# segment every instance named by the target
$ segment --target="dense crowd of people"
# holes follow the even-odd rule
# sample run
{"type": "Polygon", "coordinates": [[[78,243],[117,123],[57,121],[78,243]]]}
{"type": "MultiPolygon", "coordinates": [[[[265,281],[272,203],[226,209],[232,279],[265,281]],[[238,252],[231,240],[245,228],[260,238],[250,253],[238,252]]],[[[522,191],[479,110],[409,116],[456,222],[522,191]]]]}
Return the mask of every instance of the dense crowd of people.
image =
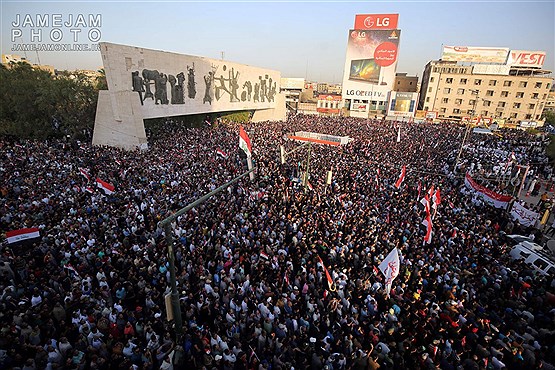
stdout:
{"type": "Polygon", "coordinates": [[[554,276],[542,276],[521,261],[512,261],[503,233],[536,234],[541,239],[541,230],[526,228],[511,220],[507,211],[476,201],[464,190],[464,174],[470,170],[483,183],[498,181],[511,153],[515,153],[511,169],[517,164],[528,165],[540,184],[552,178],[552,168],[545,156],[543,139],[523,132],[503,131],[501,136],[470,135],[457,161],[465,127],[449,124],[436,125],[297,115],[284,122],[267,122],[244,125],[252,143],[255,180],[244,178],[178,218],[172,227],[183,332],[179,334],[169,309],[170,271],[165,234],[158,223],[179,209],[246,171],[245,154],[238,148],[238,125],[229,123],[190,129],[169,121],[159,133],[150,136],[148,151],[130,151],[59,141],[40,142],[0,140],[1,173],[0,224],[3,231],[38,227],[41,237],[19,243],[2,242],[0,261],[0,368],[7,369],[357,369],[555,369],[555,315],[554,276]],[[347,146],[314,145],[286,156],[286,164],[280,163],[279,144],[290,151],[300,144],[287,139],[288,132],[309,131],[354,138],[347,146]],[[424,243],[422,197],[432,186],[442,192],[434,217],[431,243],[424,243]],[[394,247],[401,253],[401,267],[388,295],[378,265],[394,247]],[[95,186],[97,178],[115,186],[112,195],[95,186]],[[406,177],[398,190],[395,186],[402,166],[406,166],[406,177]],[[311,190],[299,180],[308,169],[311,190]]]}

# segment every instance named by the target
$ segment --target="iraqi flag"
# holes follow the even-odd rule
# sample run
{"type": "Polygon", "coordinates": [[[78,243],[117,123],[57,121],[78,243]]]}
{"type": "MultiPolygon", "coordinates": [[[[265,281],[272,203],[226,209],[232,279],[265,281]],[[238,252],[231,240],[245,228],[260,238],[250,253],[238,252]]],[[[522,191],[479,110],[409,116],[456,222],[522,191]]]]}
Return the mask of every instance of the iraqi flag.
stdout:
{"type": "Polygon", "coordinates": [[[228,156],[225,152],[220,149],[217,149],[217,155],[218,155],[224,159],[227,159],[228,157],[228,156]]]}
{"type": "Polygon", "coordinates": [[[88,170],[79,167],[79,171],[82,176],[85,177],[89,182],[90,180],[90,176],[88,172],[88,170]]]}
{"type": "Polygon", "coordinates": [[[29,240],[36,239],[40,238],[40,232],[38,228],[23,228],[25,229],[14,230],[6,232],[6,239],[9,244],[13,244],[29,240]]]}
{"type": "Polygon", "coordinates": [[[395,186],[398,190],[399,189],[405,178],[406,172],[406,167],[407,166],[403,165],[401,172],[398,179],[395,184],[395,186]]]}
{"type": "Polygon", "coordinates": [[[393,248],[393,249],[387,256],[380,264],[378,268],[384,275],[386,280],[385,283],[386,290],[388,297],[391,289],[392,282],[399,274],[400,263],[399,254],[397,248],[393,248]]]}
{"type": "Polygon", "coordinates": [[[240,131],[239,146],[246,154],[248,158],[250,158],[252,154],[252,146],[249,138],[246,132],[243,128],[244,127],[240,126],[240,131]]]}
{"type": "Polygon", "coordinates": [[[260,253],[260,257],[267,261],[269,260],[269,256],[264,252],[263,251],[260,253]]]}
{"type": "Polygon", "coordinates": [[[111,184],[104,181],[99,178],[96,179],[97,187],[102,189],[103,191],[104,189],[105,194],[109,195],[113,193],[115,188],[114,185],[111,184]]]}
{"type": "Polygon", "coordinates": [[[326,277],[330,291],[335,291],[336,289],[334,286],[334,282],[328,270],[322,260],[320,256],[318,256],[319,261],[322,265],[325,272],[326,277]]]}
{"type": "Polygon", "coordinates": [[[430,244],[432,240],[432,227],[433,227],[431,215],[428,213],[426,217],[423,221],[422,224],[423,224],[425,228],[425,232],[424,241],[426,244],[430,244]]]}
{"type": "Polygon", "coordinates": [[[308,189],[312,191],[313,189],[313,187],[310,182],[307,181],[307,185],[308,189]]]}

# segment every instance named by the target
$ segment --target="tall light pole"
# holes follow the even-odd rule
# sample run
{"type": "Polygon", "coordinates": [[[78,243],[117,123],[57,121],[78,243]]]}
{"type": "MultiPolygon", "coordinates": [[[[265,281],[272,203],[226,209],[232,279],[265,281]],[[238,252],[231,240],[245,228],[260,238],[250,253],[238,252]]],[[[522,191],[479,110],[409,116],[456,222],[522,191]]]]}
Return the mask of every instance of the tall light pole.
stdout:
{"type": "Polygon", "coordinates": [[[255,167],[224,184],[211,192],[201,197],[159,222],[159,226],[164,229],[165,233],[166,242],[168,250],[168,258],[170,265],[170,269],[171,299],[173,315],[175,326],[175,333],[178,338],[183,332],[183,326],[181,314],[181,310],[177,288],[175,265],[175,255],[173,243],[173,232],[170,224],[180,216],[186,213],[196,206],[202,203],[214,195],[225,189],[242,178],[252,173],[257,168],[255,167]]]}
{"type": "Polygon", "coordinates": [[[465,142],[469,133],[473,116],[476,114],[476,108],[479,97],[478,98],[479,90],[475,89],[471,89],[470,91],[474,94],[476,95],[473,106],[473,109],[470,116],[470,121],[466,126],[465,132],[455,163],[454,167],[454,171],[456,170],[465,142]]]}

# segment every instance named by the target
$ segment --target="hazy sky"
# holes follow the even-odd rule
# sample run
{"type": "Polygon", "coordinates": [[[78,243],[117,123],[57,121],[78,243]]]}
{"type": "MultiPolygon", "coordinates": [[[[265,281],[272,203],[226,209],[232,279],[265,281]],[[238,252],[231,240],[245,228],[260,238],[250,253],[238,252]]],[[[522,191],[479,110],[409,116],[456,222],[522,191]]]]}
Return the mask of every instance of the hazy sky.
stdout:
{"type": "MultiPolygon", "coordinates": [[[[60,14],[64,22],[72,15],[101,14],[101,41],[106,41],[220,59],[222,50],[227,60],[279,70],[283,77],[306,77],[311,81],[340,82],[342,77],[349,29],[353,27],[355,14],[399,13],[399,27],[401,31],[398,71],[420,76],[427,61],[440,58],[442,44],[455,45],[505,47],[522,50],[543,50],[548,52],[544,68],[554,71],[555,37],[555,4],[554,0],[533,2],[483,1],[389,1],[377,2],[315,1],[311,2],[279,1],[258,2],[254,1],[150,2],[129,1],[123,2],[78,1],[64,2],[37,1],[31,2],[1,0],[1,52],[26,56],[23,51],[12,51],[11,33],[17,17],[60,14]]],[[[99,52],[41,51],[39,55],[41,64],[50,64],[59,69],[99,69],[102,64],[99,52]]],[[[42,43],[48,40],[50,28],[21,27],[22,35],[15,43],[30,42],[31,30],[42,30],[42,43]]],[[[68,27],[63,26],[65,41],[73,37],[68,27]]],[[[37,62],[37,53],[27,51],[27,59],[37,62]]],[[[86,32],[89,29],[84,27],[79,39],[88,43],[86,32]]]]}

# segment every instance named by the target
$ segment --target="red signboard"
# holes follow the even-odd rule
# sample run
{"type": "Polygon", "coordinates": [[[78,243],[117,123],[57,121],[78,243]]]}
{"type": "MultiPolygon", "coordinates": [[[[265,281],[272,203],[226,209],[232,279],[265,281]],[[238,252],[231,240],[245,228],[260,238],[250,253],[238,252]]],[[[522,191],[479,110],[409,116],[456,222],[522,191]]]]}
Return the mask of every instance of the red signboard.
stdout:
{"type": "Polygon", "coordinates": [[[317,108],[317,112],[321,113],[334,114],[339,114],[340,110],[339,109],[329,108],[317,108]]]}
{"type": "Polygon", "coordinates": [[[398,14],[359,14],[355,16],[355,22],[354,29],[359,30],[382,29],[384,30],[395,29],[397,28],[398,20],[398,14]]]}

